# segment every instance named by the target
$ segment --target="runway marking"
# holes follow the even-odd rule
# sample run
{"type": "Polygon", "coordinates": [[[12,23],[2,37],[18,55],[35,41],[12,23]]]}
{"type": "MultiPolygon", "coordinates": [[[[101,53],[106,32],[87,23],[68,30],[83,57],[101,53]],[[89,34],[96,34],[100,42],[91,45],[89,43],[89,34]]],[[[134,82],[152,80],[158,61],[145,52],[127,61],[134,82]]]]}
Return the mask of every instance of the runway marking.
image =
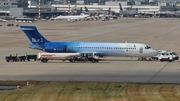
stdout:
{"type": "Polygon", "coordinates": [[[170,29],[170,31],[171,31],[179,27],[180,27],[180,25],[178,26],[176,26],[170,29]]]}
{"type": "Polygon", "coordinates": [[[168,64],[168,61],[164,66],[153,75],[147,82],[148,83],[150,83],[152,80],[153,79],[165,68],[168,64]]]}

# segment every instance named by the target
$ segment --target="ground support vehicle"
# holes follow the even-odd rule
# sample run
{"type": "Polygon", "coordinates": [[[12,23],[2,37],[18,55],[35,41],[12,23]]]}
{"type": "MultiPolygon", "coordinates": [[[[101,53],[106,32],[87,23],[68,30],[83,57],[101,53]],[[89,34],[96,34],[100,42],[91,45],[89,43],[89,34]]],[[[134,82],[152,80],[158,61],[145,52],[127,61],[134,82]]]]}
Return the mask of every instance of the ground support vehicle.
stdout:
{"type": "Polygon", "coordinates": [[[50,60],[64,60],[62,61],[68,60],[73,63],[74,62],[78,60],[78,59],[81,55],[78,53],[38,53],[37,58],[39,60],[44,63],[48,62],[50,60]]]}
{"type": "Polygon", "coordinates": [[[91,53],[81,53],[81,57],[84,62],[87,61],[91,61],[92,63],[99,62],[99,54],[95,52],[91,53]]]}
{"type": "Polygon", "coordinates": [[[15,62],[19,61],[19,58],[16,56],[6,56],[5,58],[6,62],[15,62]]]}
{"type": "Polygon", "coordinates": [[[37,60],[37,55],[35,54],[30,54],[26,55],[27,62],[28,60],[29,62],[31,58],[32,59],[35,61],[37,60]]]}
{"type": "Polygon", "coordinates": [[[179,58],[179,56],[175,53],[177,52],[173,52],[169,50],[159,50],[158,52],[160,53],[156,56],[152,57],[151,56],[152,60],[158,60],[163,61],[167,60],[165,61],[169,60],[171,63],[171,60],[174,61],[174,60],[178,60],[179,58]],[[171,58],[172,58],[173,59],[171,59],[171,58]]]}
{"type": "Polygon", "coordinates": [[[38,53],[37,58],[39,60],[44,63],[48,62],[50,60],[61,60],[65,61],[68,60],[73,63],[76,62],[82,62],[91,61],[92,63],[99,62],[99,57],[97,53],[38,53]]]}
{"type": "Polygon", "coordinates": [[[159,54],[158,60],[162,61],[160,62],[167,61],[172,62],[173,61],[173,57],[172,54],[168,53],[169,52],[164,52],[163,54],[162,52],[160,56],[159,54]]]}
{"type": "Polygon", "coordinates": [[[26,56],[18,56],[19,61],[25,61],[26,60],[26,56]]]}
{"type": "Polygon", "coordinates": [[[104,21],[109,21],[109,17],[105,16],[101,18],[103,22],[104,21]]]}
{"type": "Polygon", "coordinates": [[[172,54],[173,58],[173,60],[179,60],[179,56],[175,53],[177,52],[171,52],[171,51],[168,53],[172,54]]]}
{"type": "Polygon", "coordinates": [[[31,54],[27,55],[15,56],[13,56],[9,55],[11,56],[6,56],[5,59],[7,62],[13,62],[24,61],[28,60],[26,61],[30,61],[30,59],[34,59],[35,62],[37,58],[37,55],[31,54]]]}

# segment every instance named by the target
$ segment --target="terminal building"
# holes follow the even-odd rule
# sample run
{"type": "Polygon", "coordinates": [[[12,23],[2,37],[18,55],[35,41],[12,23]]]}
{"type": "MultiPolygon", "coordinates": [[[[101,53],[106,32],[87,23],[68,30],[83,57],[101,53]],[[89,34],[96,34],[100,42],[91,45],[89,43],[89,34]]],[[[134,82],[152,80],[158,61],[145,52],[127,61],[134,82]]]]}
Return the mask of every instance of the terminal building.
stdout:
{"type": "Polygon", "coordinates": [[[84,10],[84,7],[86,7],[90,10],[108,10],[109,8],[117,13],[119,13],[119,4],[120,2],[123,8],[123,9],[127,9],[131,8],[133,9],[137,9],[139,13],[156,13],[164,11],[174,11],[173,5],[176,5],[176,10],[180,10],[180,0],[69,0],[71,2],[69,4],[67,0],[41,0],[41,4],[39,9],[38,3],[39,0],[0,0],[0,17],[19,17],[23,16],[34,17],[38,17],[39,10],[40,9],[42,18],[55,16],[67,14],[69,10],[73,11],[76,13],[82,13],[80,12],[84,10]]]}
{"type": "MultiPolygon", "coordinates": [[[[36,1],[34,0],[0,0],[0,18],[10,19],[18,17],[27,17],[38,18],[39,12],[39,6],[38,2],[30,2],[32,1],[36,1]]],[[[56,15],[62,15],[67,12],[61,11],[59,11],[55,8],[49,5],[46,5],[42,3],[41,7],[40,5],[40,10],[41,16],[42,18],[49,17],[56,15]]],[[[43,1],[45,0],[40,0],[43,1]]]]}
{"type": "MultiPolygon", "coordinates": [[[[79,9],[85,10],[84,9],[84,7],[86,7],[90,10],[109,10],[107,9],[111,8],[111,10],[116,12],[117,14],[119,11],[119,4],[120,2],[123,8],[123,9],[127,9],[131,8],[133,9],[137,9],[139,13],[156,13],[164,11],[174,11],[173,5],[174,5],[178,6],[175,8],[178,10],[180,10],[179,6],[180,0],[76,0],[76,4],[70,4],[70,10],[79,9]],[[98,1],[100,2],[97,2],[98,1]]],[[[68,4],[59,4],[55,3],[57,4],[52,4],[52,6],[57,8],[59,10],[65,10],[65,11],[69,10],[69,8],[68,4]]],[[[62,0],[55,0],[58,1],[64,1],[62,0]]]]}

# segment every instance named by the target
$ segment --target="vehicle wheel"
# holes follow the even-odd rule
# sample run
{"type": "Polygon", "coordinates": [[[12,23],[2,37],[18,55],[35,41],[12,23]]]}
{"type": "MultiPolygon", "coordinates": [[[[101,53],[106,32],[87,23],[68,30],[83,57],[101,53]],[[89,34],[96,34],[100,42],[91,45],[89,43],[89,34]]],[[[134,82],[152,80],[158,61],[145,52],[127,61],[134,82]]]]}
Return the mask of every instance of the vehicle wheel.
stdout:
{"type": "Polygon", "coordinates": [[[92,59],[92,63],[95,63],[96,62],[95,59],[92,59]]]}
{"type": "Polygon", "coordinates": [[[75,59],[72,59],[71,62],[74,63],[75,63],[75,59]]]}
{"type": "Polygon", "coordinates": [[[45,63],[49,60],[45,59],[40,60],[44,63],[45,63]]]}
{"type": "Polygon", "coordinates": [[[169,60],[169,62],[172,62],[172,60],[169,60]]]}
{"type": "Polygon", "coordinates": [[[149,58],[148,61],[151,61],[151,58],[149,58]]]}

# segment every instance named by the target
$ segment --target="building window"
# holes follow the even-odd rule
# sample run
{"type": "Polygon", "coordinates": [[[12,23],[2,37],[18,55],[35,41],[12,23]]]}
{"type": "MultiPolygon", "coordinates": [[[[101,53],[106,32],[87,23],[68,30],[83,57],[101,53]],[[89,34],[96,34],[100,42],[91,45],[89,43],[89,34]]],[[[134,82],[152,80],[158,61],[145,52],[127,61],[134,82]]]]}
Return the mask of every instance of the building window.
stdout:
{"type": "Polygon", "coordinates": [[[17,5],[17,3],[11,3],[11,5],[17,5]]]}

